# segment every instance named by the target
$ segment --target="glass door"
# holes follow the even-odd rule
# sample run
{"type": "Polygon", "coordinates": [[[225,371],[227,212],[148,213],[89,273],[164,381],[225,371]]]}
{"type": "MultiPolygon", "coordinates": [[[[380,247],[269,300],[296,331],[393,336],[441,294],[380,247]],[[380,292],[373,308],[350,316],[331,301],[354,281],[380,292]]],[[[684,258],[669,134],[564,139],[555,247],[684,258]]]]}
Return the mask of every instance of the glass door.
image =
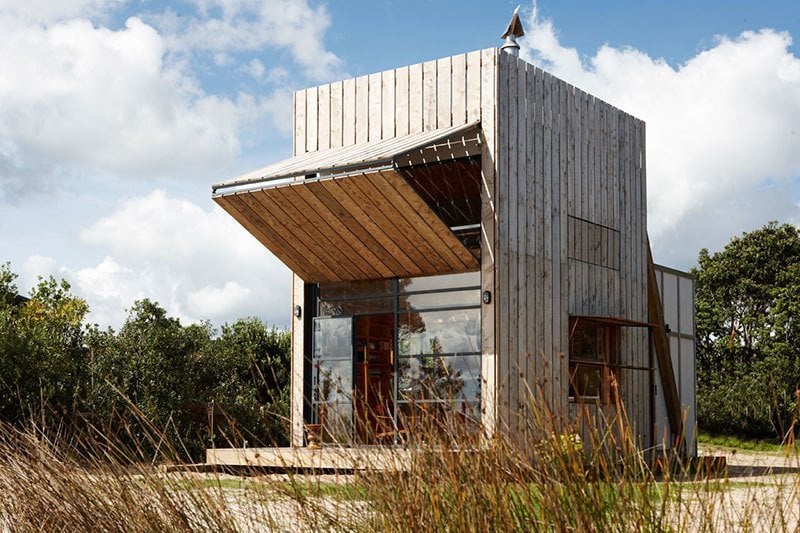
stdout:
{"type": "Polygon", "coordinates": [[[350,443],[353,438],[353,365],[354,343],[354,319],[350,317],[319,317],[314,319],[312,371],[312,392],[315,422],[322,426],[322,442],[350,443]]]}

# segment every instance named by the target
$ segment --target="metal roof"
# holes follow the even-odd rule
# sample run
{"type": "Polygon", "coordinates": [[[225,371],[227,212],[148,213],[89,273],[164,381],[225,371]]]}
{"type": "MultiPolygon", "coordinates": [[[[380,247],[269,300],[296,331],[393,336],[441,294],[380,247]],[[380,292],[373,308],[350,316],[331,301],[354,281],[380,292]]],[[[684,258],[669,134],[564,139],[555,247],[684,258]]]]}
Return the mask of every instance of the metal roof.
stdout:
{"type": "Polygon", "coordinates": [[[343,147],[305,153],[239,176],[211,186],[214,194],[219,190],[295,177],[315,176],[319,174],[330,174],[355,170],[362,170],[391,165],[397,157],[422,149],[446,140],[452,143],[459,141],[453,138],[479,127],[479,121],[455,126],[411,134],[398,137],[343,147]]]}

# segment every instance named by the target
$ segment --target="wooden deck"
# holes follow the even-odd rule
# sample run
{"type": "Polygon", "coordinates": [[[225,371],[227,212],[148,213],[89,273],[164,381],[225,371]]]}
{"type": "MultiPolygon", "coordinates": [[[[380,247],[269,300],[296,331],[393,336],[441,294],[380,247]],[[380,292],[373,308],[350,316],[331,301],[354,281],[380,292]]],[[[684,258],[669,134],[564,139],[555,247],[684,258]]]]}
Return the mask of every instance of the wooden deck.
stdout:
{"type": "Polygon", "coordinates": [[[377,446],[347,447],[326,446],[316,449],[301,447],[226,448],[206,449],[206,464],[214,466],[268,468],[292,470],[302,469],[347,471],[368,470],[402,470],[407,468],[414,452],[408,449],[377,446]]]}

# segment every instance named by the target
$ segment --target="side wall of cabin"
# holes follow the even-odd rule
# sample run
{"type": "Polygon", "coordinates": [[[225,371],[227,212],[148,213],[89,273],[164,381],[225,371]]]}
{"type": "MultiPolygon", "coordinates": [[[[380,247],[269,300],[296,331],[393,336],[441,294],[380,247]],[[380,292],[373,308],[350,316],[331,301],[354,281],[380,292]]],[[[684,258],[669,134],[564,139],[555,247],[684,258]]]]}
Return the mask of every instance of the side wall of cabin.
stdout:
{"type": "MultiPolygon", "coordinates": [[[[484,290],[495,291],[493,274],[495,202],[494,196],[496,131],[495,120],[498,52],[496,47],[417,64],[298,91],[294,94],[294,155],[352,145],[469,123],[480,120],[483,126],[482,217],[482,282],[484,290]]],[[[304,370],[309,368],[311,346],[304,337],[304,321],[309,314],[304,309],[301,318],[294,318],[292,325],[292,445],[303,446],[304,381],[304,370]]],[[[482,392],[483,421],[489,432],[494,426],[493,378],[495,366],[494,347],[494,300],[482,308],[482,373],[483,377],[482,392]]],[[[305,281],[293,274],[293,305],[303,305],[305,298],[305,281]]]]}
{"type": "MultiPolygon", "coordinates": [[[[541,393],[556,417],[578,416],[578,405],[569,401],[569,316],[607,316],[647,323],[646,254],[645,123],[511,55],[500,53],[498,75],[495,283],[497,412],[500,430],[514,435],[525,429],[531,395],[541,393]]],[[[620,365],[642,370],[620,369],[616,375],[634,432],[646,446],[650,440],[650,384],[648,338],[647,328],[621,327],[620,365]]],[[[611,406],[587,405],[591,415],[611,406]]]]}

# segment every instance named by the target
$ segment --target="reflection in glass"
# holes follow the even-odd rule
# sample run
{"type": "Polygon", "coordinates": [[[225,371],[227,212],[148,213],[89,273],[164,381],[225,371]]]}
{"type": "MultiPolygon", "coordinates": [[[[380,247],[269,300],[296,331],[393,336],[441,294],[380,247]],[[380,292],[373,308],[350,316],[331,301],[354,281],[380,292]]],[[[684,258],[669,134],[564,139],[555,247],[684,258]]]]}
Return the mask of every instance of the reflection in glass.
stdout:
{"type": "Polygon", "coordinates": [[[320,298],[328,300],[354,297],[383,296],[391,296],[392,292],[392,284],[390,279],[381,279],[379,280],[347,281],[326,283],[319,284],[319,294],[320,298]]]}
{"type": "Polygon", "coordinates": [[[435,290],[459,288],[465,287],[480,286],[480,271],[446,275],[442,275],[412,278],[400,278],[400,291],[405,292],[435,290]]]}
{"type": "Polygon", "coordinates": [[[426,402],[414,401],[402,401],[398,402],[398,419],[405,428],[417,421],[425,417],[429,417],[441,420],[443,415],[450,414],[456,415],[460,418],[480,423],[481,417],[480,403],[476,402],[470,402],[463,400],[455,400],[453,401],[430,401],[426,402]]]}
{"type": "Polygon", "coordinates": [[[480,374],[481,366],[480,355],[472,356],[452,356],[409,358],[399,358],[398,363],[398,399],[406,401],[413,400],[457,400],[476,401],[480,400],[480,374]]]}
{"type": "Polygon", "coordinates": [[[388,313],[392,312],[392,298],[370,298],[366,299],[319,301],[319,315],[324,316],[347,316],[380,313],[388,313]]]}
{"type": "Polygon", "coordinates": [[[313,398],[315,402],[329,402],[333,401],[344,402],[350,402],[352,395],[352,360],[315,360],[312,385],[313,387],[313,398]]]}
{"type": "Polygon", "coordinates": [[[317,404],[317,410],[318,420],[323,429],[322,434],[322,438],[323,442],[335,442],[342,443],[350,441],[352,437],[353,419],[353,409],[351,403],[342,403],[334,402],[332,403],[323,403],[317,404]]]}
{"type": "Polygon", "coordinates": [[[458,291],[439,293],[431,293],[413,294],[405,295],[400,297],[400,310],[426,309],[450,307],[473,306],[480,305],[481,301],[480,289],[458,291]]]}
{"type": "Polygon", "coordinates": [[[314,358],[333,358],[352,359],[352,318],[346,318],[324,319],[318,318],[314,320],[314,358]]]}
{"type": "Polygon", "coordinates": [[[481,327],[480,322],[480,308],[453,311],[409,312],[399,314],[398,349],[400,355],[418,355],[468,353],[476,353],[480,352],[481,327]]]}

